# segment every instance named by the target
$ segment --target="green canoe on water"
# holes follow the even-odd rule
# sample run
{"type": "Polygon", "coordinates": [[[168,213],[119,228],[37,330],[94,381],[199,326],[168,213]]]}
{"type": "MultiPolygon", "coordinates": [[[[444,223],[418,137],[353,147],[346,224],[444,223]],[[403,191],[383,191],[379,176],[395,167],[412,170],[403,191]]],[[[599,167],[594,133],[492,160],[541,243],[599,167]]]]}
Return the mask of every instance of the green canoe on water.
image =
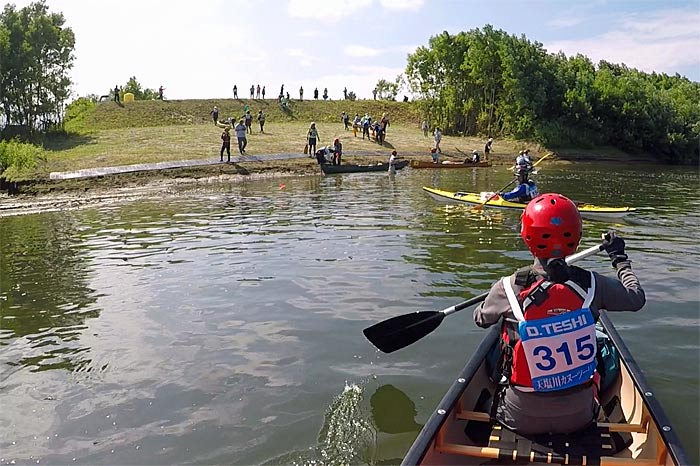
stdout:
{"type": "MultiPolygon", "coordinates": [[[[452,192],[423,186],[423,190],[435,199],[442,202],[467,204],[470,205],[480,205],[494,193],[487,192],[478,193],[460,192],[452,192]]],[[[636,210],[634,207],[611,207],[601,206],[585,203],[577,203],[578,209],[582,216],[600,218],[614,218],[624,216],[636,210]]],[[[499,196],[488,201],[484,206],[494,208],[519,211],[524,210],[526,204],[507,201],[499,196]]]]}

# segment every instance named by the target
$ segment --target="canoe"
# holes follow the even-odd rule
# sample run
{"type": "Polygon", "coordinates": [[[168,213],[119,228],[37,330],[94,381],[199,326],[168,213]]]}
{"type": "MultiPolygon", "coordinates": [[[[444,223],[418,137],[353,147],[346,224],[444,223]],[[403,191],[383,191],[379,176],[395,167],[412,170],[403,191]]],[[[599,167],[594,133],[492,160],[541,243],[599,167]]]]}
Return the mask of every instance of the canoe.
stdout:
{"type": "MultiPolygon", "coordinates": [[[[324,174],[354,173],[359,172],[375,172],[382,171],[387,172],[389,167],[388,161],[387,163],[381,163],[366,165],[345,164],[341,165],[323,164],[320,165],[324,174]]],[[[407,160],[403,160],[395,162],[395,168],[399,170],[406,167],[410,161],[407,160]]]]}
{"type": "Polygon", "coordinates": [[[605,422],[597,422],[581,433],[565,435],[548,435],[524,438],[489,421],[490,402],[496,385],[489,379],[486,357],[499,340],[499,329],[496,325],[490,330],[418,435],[403,460],[402,465],[449,465],[504,464],[540,464],[544,463],[589,465],[683,465],[691,463],[667,417],[640,370],[604,310],[599,321],[620,355],[620,371],[617,377],[601,395],[601,407],[606,416],[605,422]]]}
{"type": "MultiPolygon", "coordinates": [[[[493,193],[485,192],[479,193],[455,192],[445,191],[428,187],[422,189],[435,199],[442,202],[459,203],[473,205],[480,205],[493,193]]],[[[609,207],[601,206],[585,203],[577,203],[578,209],[582,216],[599,218],[601,217],[608,218],[622,217],[636,210],[634,207],[609,207]]],[[[493,208],[521,211],[525,209],[526,204],[507,201],[500,197],[496,199],[491,200],[484,205],[493,208]]]]}
{"type": "Polygon", "coordinates": [[[491,162],[483,161],[476,163],[448,162],[435,163],[430,161],[411,160],[411,168],[437,168],[441,169],[452,168],[469,168],[488,167],[492,166],[491,162]]]}

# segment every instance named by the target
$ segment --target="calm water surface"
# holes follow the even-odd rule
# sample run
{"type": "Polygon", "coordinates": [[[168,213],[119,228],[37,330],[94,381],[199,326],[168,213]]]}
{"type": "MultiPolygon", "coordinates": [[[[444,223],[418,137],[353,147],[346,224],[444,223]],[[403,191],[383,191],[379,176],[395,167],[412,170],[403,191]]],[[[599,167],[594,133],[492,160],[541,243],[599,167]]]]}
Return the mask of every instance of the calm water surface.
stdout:
{"type": "MultiPolygon", "coordinates": [[[[362,329],[381,320],[414,310],[439,310],[485,291],[496,279],[529,262],[518,234],[518,214],[437,204],[419,189],[425,184],[451,190],[491,190],[506,183],[511,175],[503,168],[464,171],[404,170],[393,179],[382,173],[298,178],[190,187],[128,202],[97,204],[78,210],[0,218],[0,464],[95,464],[118,465],[175,464],[376,464],[400,458],[484,333],[472,323],[470,310],[455,314],[430,336],[390,356],[379,353],[363,338],[362,329]]],[[[630,257],[647,293],[648,303],[641,312],[611,316],[661,400],[693,460],[698,463],[700,316],[699,236],[700,208],[697,170],[582,164],[573,175],[569,169],[548,167],[537,177],[542,191],[559,191],[575,199],[601,204],[638,206],[640,211],[622,221],[585,221],[584,246],[593,245],[606,228],[615,227],[627,240],[630,257]]],[[[584,267],[611,274],[610,262],[601,256],[584,261],[584,267]]]]}

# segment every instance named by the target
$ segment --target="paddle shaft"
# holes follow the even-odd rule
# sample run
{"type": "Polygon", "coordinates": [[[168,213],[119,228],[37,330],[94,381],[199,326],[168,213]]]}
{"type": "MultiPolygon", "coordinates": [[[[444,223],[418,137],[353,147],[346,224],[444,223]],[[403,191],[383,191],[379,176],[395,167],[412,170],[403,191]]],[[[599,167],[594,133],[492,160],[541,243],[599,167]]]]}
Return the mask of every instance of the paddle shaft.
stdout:
{"type": "MultiPolygon", "coordinates": [[[[438,312],[444,313],[445,316],[453,314],[473,305],[484,301],[488,294],[488,292],[482,294],[463,302],[438,312]]],[[[570,256],[566,257],[566,263],[571,264],[597,253],[603,250],[603,244],[599,244],[574,254],[570,256]]]]}
{"type": "MultiPolygon", "coordinates": [[[[408,346],[425,337],[437,328],[447,316],[484,301],[489,293],[484,293],[468,300],[440,311],[420,311],[408,314],[399,315],[380,322],[364,329],[363,333],[368,340],[383,353],[390,353],[408,346]]],[[[566,258],[567,263],[572,263],[594,254],[603,249],[605,243],[592,247],[566,258]]]]}

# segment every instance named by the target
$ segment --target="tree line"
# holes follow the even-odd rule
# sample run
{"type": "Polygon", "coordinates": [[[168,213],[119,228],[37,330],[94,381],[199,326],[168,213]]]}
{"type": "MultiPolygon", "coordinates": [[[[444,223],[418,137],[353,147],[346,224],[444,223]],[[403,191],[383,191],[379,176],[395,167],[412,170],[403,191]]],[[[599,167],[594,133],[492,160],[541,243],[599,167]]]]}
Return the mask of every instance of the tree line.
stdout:
{"type": "Polygon", "coordinates": [[[68,74],[73,65],[75,41],[75,36],[70,28],[64,27],[65,19],[61,13],[50,13],[43,0],[18,10],[11,4],[6,5],[0,15],[0,114],[1,127],[16,125],[31,131],[45,131],[52,125],[61,121],[66,102],[70,95],[71,81],[68,74]]]}
{"type": "Polygon", "coordinates": [[[597,65],[584,55],[568,57],[561,53],[548,53],[540,43],[530,41],[524,36],[517,37],[487,25],[483,28],[451,35],[446,32],[430,38],[428,46],[422,46],[409,55],[405,74],[408,86],[418,97],[417,101],[426,118],[449,134],[504,136],[534,140],[553,147],[590,147],[598,145],[611,145],[627,151],[645,150],[670,163],[697,163],[700,159],[700,84],[681,76],[642,72],[624,65],[600,61],[597,65]]]}

